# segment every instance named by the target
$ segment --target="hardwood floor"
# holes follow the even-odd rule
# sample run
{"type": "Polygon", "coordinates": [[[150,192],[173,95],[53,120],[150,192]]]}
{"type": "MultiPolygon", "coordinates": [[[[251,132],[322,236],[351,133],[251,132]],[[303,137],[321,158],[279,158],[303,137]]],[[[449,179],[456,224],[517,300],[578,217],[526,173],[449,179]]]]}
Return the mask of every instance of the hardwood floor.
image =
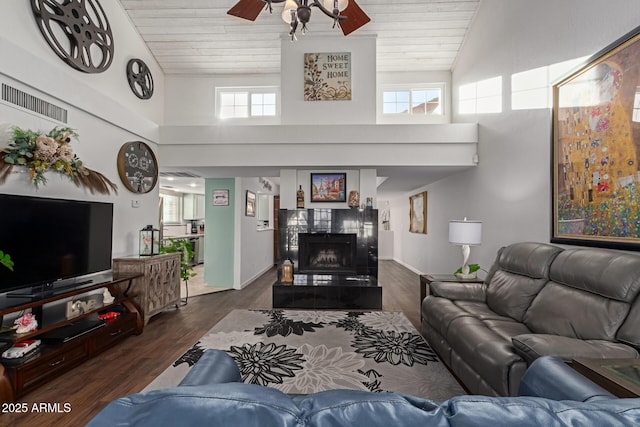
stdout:
{"type": "MultiPolygon", "coordinates": [[[[152,318],[141,335],[129,337],[121,343],[21,398],[18,403],[27,403],[27,414],[0,414],[0,426],[82,426],[112,400],[141,390],[189,348],[214,325],[234,309],[271,309],[271,286],[276,278],[276,270],[272,269],[242,290],[231,290],[190,298],[188,304],[177,310],[168,310],[152,318]],[[60,408],[60,413],[36,412],[34,405],[58,403],[60,408]]],[[[379,261],[379,281],[383,288],[383,311],[403,311],[415,327],[420,331],[419,296],[419,276],[393,261],[379,261]]],[[[49,412],[56,408],[50,404],[49,412]]]]}

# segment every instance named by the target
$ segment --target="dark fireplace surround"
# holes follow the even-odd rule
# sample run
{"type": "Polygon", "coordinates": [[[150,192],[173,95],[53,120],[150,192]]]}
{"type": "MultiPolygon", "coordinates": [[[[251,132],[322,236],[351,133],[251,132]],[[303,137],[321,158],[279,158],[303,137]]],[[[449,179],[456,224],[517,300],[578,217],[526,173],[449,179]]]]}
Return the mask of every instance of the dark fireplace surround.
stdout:
{"type": "MultiPolygon", "coordinates": [[[[321,274],[377,276],[378,272],[378,212],[374,209],[298,209],[294,210],[280,209],[278,220],[278,259],[281,264],[287,257],[294,263],[294,274],[321,274]]],[[[282,272],[278,268],[278,281],[282,272]]]]}

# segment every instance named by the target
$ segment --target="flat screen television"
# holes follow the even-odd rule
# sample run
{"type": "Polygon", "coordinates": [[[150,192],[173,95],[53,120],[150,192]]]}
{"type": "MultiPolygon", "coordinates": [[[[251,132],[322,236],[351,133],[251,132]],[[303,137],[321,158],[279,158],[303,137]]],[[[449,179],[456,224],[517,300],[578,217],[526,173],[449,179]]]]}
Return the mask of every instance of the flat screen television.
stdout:
{"type": "Polygon", "coordinates": [[[94,274],[111,270],[112,254],[113,203],[68,200],[25,196],[0,194],[0,250],[10,255],[14,265],[12,272],[0,264],[0,294],[11,291],[32,289],[32,293],[64,286],[73,286],[80,278],[94,274]]]}

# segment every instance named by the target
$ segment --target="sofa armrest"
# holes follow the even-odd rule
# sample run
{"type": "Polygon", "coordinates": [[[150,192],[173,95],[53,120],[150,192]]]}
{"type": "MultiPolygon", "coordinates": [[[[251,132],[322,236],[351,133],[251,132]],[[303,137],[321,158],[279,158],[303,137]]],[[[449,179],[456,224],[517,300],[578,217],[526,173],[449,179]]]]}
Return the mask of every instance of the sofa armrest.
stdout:
{"type": "Polygon", "coordinates": [[[512,337],[512,342],[515,352],[523,358],[529,364],[541,356],[557,356],[568,362],[578,357],[589,358],[638,358],[639,354],[634,348],[625,344],[601,340],[585,340],[557,335],[539,334],[523,334],[512,337]]]}
{"type": "Polygon", "coordinates": [[[486,285],[482,283],[443,282],[432,282],[430,285],[430,289],[431,295],[446,298],[452,300],[463,300],[485,302],[486,300],[486,285]]]}
{"type": "Polygon", "coordinates": [[[616,397],[576,371],[564,362],[561,358],[553,356],[545,356],[536,359],[526,371],[521,381],[519,389],[519,396],[526,396],[539,397],[556,400],[568,400],[586,402],[599,400],[616,399],[616,397]]]}
{"type": "Polygon", "coordinates": [[[177,386],[194,386],[235,382],[242,382],[241,374],[234,360],[228,354],[221,350],[210,349],[206,351],[177,386]]]}

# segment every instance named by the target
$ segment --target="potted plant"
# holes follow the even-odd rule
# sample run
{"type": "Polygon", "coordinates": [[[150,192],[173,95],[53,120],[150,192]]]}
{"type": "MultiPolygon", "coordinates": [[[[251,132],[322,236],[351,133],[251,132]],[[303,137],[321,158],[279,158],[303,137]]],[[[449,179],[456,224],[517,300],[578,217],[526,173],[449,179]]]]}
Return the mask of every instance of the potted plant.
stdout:
{"type": "Polygon", "coordinates": [[[10,270],[13,271],[13,266],[14,264],[9,255],[0,250],[0,263],[10,270]]]}
{"type": "Polygon", "coordinates": [[[186,296],[182,305],[186,305],[188,301],[188,280],[196,275],[193,271],[193,267],[190,263],[190,261],[194,256],[194,251],[189,241],[184,239],[172,239],[164,242],[160,250],[160,253],[174,253],[179,252],[181,255],[181,267],[180,271],[181,279],[185,282],[186,292],[186,296]]]}

